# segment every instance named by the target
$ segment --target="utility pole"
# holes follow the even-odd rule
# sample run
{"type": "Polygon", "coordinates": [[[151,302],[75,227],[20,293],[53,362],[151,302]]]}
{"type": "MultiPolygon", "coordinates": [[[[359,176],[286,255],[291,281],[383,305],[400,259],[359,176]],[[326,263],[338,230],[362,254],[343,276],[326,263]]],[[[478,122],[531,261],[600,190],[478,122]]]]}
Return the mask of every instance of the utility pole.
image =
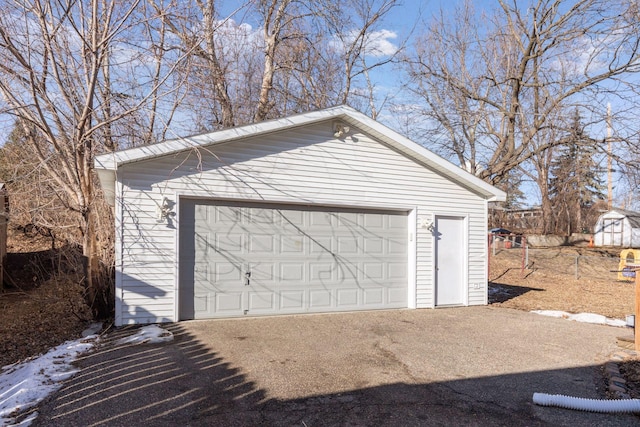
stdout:
{"type": "Polygon", "coordinates": [[[612,210],[613,198],[613,193],[612,170],[612,139],[611,135],[612,131],[611,122],[611,106],[608,102],[607,109],[607,117],[606,121],[607,127],[608,154],[607,168],[608,172],[608,210],[612,210]]]}

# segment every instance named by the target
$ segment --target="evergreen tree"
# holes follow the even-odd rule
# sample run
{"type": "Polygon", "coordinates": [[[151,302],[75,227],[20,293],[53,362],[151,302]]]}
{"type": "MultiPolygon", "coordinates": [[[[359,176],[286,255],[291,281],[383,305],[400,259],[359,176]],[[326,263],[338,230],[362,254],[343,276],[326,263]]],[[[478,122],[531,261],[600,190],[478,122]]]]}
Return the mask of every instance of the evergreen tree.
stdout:
{"type": "Polygon", "coordinates": [[[565,231],[569,234],[583,228],[582,217],[582,210],[589,207],[598,200],[604,199],[603,190],[604,186],[600,177],[603,172],[594,158],[597,152],[597,141],[586,134],[579,111],[576,109],[565,140],[558,148],[557,155],[551,164],[550,173],[550,196],[556,219],[556,231],[565,231]]]}

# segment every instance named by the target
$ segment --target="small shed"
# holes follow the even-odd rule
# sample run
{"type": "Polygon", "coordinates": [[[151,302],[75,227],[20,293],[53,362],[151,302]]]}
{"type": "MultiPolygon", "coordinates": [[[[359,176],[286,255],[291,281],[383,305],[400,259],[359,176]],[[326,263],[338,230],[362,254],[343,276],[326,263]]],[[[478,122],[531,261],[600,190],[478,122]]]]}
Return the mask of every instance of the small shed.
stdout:
{"type": "Polygon", "coordinates": [[[626,248],[640,248],[640,212],[631,211],[618,208],[614,208],[600,215],[597,221],[594,232],[594,244],[597,246],[612,246],[626,248]]]}
{"type": "Polygon", "coordinates": [[[489,201],[505,201],[505,193],[352,108],[342,106],[96,156],[95,165],[102,186],[115,207],[116,251],[116,285],[115,324],[170,322],[177,320],[401,308],[426,308],[488,304],[486,235],[489,201]]]}

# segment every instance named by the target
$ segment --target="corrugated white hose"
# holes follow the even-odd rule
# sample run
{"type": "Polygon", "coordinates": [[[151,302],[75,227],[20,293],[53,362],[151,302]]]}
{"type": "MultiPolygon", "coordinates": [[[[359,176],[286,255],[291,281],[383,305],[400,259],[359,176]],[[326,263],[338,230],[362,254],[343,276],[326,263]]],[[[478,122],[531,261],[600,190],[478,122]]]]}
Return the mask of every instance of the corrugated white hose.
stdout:
{"type": "Polygon", "coordinates": [[[545,406],[555,406],[563,408],[593,412],[606,413],[631,413],[640,412],[640,399],[601,400],[597,399],[580,398],[562,395],[554,395],[542,393],[534,393],[533,398],[533,402],[538,405],[545,406]]]}

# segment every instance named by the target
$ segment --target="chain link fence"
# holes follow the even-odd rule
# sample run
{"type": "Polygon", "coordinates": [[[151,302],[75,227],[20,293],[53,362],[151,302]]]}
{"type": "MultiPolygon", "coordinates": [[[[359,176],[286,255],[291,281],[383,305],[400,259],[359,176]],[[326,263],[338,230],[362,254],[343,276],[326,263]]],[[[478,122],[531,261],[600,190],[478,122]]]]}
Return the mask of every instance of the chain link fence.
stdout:
{"type": "Polygon", "coordinates": [[[621,271],[625,264],[621,263],[620,250],[593,248],[581,246],[573,247],[569,246],[545,248],[532,248],[528,246],[525,237],[510,235],[491,235],[489,239],[490,257],[495,262],[499,262],[501,267],[521,271],[523,275],[531,274],[553,276],[561,276],[567,279],[589,279],[603,281],[634,281],[634,273],[621,271]]]}

